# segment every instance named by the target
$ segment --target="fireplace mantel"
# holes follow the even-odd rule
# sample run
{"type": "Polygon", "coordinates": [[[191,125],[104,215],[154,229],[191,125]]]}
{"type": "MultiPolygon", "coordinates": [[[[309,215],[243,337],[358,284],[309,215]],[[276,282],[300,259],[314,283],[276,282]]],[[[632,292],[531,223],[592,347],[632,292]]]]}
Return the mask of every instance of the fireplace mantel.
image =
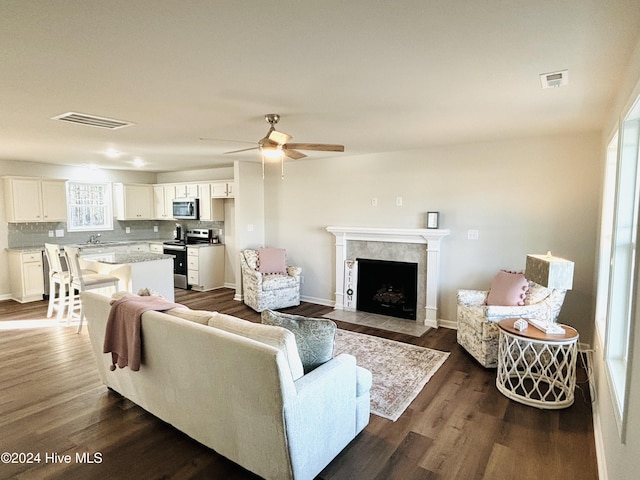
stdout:
{"type": "Polygon", "coordinates": [[[437,306],[439,271],[440,248],[441,240],[450,234],[450,230],[442,229],[394,228],[372,227],[354,227],[330,226],[325,229],[336,237],[335,249],[336,253],[335,259],[336,263],[335,274],[336,278],[335,309],[344,310],[344,298],[345,264],[347,252],[347,242],[352,241],[386,242],[427,244],[426,300],[424,325],[437,328],[438,324],[437,317],[438,310],[437,306]]]}

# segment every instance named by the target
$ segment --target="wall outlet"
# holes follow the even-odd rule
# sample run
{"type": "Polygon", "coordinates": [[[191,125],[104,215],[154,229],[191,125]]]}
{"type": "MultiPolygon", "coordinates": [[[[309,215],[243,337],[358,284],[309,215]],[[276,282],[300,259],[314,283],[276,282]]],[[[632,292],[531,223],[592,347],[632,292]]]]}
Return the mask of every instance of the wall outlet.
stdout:
{"type": "Polygon", "coordinates": [[[52,238],[53,236],[54,238],[54,232],[53,230],[49,230],[48,233],[48,237],[52,238]]]}
{"type": "Polygon", "coordinates": [[[64,237],[64,230],[62,229],[58,229],[56,230],[55,231],[55,236],[58,237],[64,237]]]}
{"type": "Polygon", "coordinates": [[[401,206],[403,205],[403,197],[401,196],[396,196],[395,202],[396,200],[396,206],[400,207],[401,206]]]}
{"type": "Polygon", "coordinates": [[[468,240],[479,240],[479,230],[475,229],[472,229],[468,230],[468,240]]]}
{"type": "Polygon", "coordinates": [[[378,205],[378,198],[376,197],[372,197],[371,200],[371,206],[373,207],[377,207],[378,205]]]}
{"type": "Polygon", "coordinates": [[[130,227],[126,227],[125,229],[125,233],[128,234],[132,233],[131,232],[131,231],[130,227]]]}
{"type": "Polygon", "coordinates": [[[156,226],[153,227],[153,231],[156,233],[159,231],[158,228],[157,224],[156,226]]]}
{"type": "Polygon", "coordinates": [[[248,224],[247,227],[247,231],[249,232],[253,232],[254,230],[254,225],[252,224],[248,224]]]}

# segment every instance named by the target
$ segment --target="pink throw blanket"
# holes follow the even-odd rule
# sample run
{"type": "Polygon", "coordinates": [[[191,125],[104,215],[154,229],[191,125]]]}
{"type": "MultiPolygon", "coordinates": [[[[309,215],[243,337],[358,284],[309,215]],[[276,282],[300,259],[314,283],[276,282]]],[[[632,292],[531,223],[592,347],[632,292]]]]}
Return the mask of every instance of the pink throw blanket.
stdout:
{"type": "Polygon", "coordinates": [[[111,308],[106,326],[103,353],[112,353],[112,364],[110,368],[113,372],[116,365],[121,368],[128,366],[133,371],[139,371],[141,360],[141,337],[140,333],[141,317],[143,313],[150,310],[163,311],[175,308],[187,308],[182,305],[168,301],[161,297],[155,296],[127,296],[111,302],[111,308]]]}

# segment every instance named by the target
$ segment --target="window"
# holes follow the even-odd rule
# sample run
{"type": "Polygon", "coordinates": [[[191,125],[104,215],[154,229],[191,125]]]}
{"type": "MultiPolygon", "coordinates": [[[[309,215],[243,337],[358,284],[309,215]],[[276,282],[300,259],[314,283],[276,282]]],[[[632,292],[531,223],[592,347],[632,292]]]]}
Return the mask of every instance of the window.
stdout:
{"type": "Polygon", "coordinates": [[[640,147],[640,97],[621,125],[617,150],[610,145],[607,154],[607,172],[605,181],[613,182],[609,175],[615,175],[615,191],[608,190],[606,183],[603,201],[603,212],[600,255],[608,255],[608,264],[601,258],[599,274],[596,316],[603,312],[603,302],[606,302],[606,315],[604,319],[595,319],[599,329],[604,323],[604,357],[608,382],[612,393],[616,419],[622,441],[625,441],[626,414],[628,405],[628,388],[630,377],[630,341],[632,337],[633,319],[635,315],[635,295],[637,284],[637,251],[638,221],[640,197],[640,170],[638,163],[640,147]],[[615,155],[616,166],[609,165],[611,155],[615,155]],[[605,282],[606,267],[609,267],[608,278],[605,282]]]}
{"type": "Polygon", "coordinates": [[[607,310],[609,291],[609,279],[611,256],[613,229],[613,223],[615,204],[615,194],[618,147],[618,132],[616,132],[607,149],[606,162],[604,176],[602,211],[599,251],[598,282],[596,301],[596,327],[601,339],[605,339],[607,310]]]}
{"type": "Polygon", "coordinates": [[[68,231],[80,231],[113,230],[113,221],[111,191],[111,185],[108,183],[92,183],[68,182],[68,231]]]}

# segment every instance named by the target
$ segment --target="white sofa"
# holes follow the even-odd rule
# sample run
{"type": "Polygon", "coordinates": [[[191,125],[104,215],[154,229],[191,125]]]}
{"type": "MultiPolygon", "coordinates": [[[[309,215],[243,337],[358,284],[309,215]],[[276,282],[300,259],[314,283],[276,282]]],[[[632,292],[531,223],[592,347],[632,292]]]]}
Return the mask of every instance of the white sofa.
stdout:
{"type": "Polygon", "coordinates": [[[303,376],[293,333],[281,327],[258,324],[218,313],[186,310],[170,312],[185,318],[153,311],[146,312],[141,316],[142,362],[139,372],[126,368],[110,371],[111,355],[103,353],[105,329],[110,309],[109,298],[90,292],[82,292],[82,298],[91,342],[100,375],[105,385],[191,437],[247,469],[267,479],[314,479],[369,422],[371,373],[357,365],[353,356],[341,354],[303,376]]]}

